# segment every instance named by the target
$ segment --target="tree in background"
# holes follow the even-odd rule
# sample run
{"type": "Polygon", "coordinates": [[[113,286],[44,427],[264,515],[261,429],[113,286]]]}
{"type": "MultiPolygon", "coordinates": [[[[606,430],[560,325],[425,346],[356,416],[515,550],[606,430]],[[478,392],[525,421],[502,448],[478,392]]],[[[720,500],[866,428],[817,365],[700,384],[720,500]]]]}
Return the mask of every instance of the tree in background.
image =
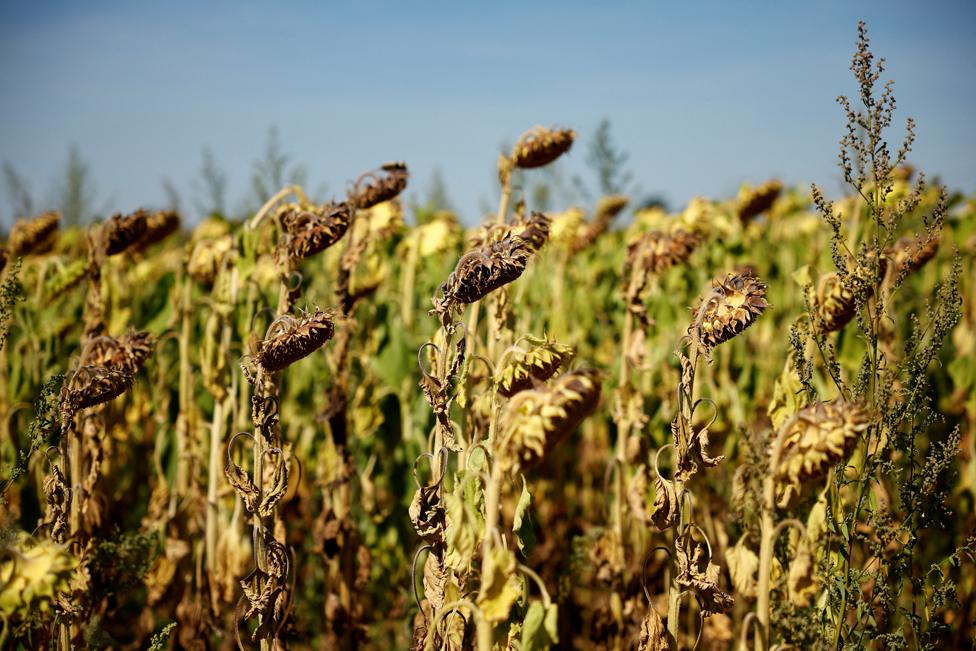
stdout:
{"type": "Polygon", "coordinates": [[[225,216],[226,200],[227,176],[218,165],[212,151],[209,147],[205,147],[202,152],[203,162],[201,169],[201,180],[196,184],[198,194],[203,194],[203,199],[196,202],[197,208],[202,215],[216,215],[225,216]]]}
{"type": "Polygon", "coordinates": [[[95,196],[96,192],[89,165],[82,157],[79,148],[76,144],[72,144],[69,149],[63,180],[56,190],[56,203],[62,214],[62,223],[67,226],[75,226],[85,223],[93,216],[95,196]]]}
{"type": "Polygon", "coordinates": [[[11,163],[5,162],[3,166],[4,185],[5,193],[11,209],[11,226],[15,219],[32,215],[34,211],[34,200],[28,182],[16,169],[11,163]]]}
{"type": "Polygon", "coordinates": [[[283,152],[277,127],[271,125],[269,129],[267,143],[262,157],[254,161],[252,177],[252,190],[258,206],[262,205],[279,190],[287,184],[306,186],[306,171],[303,165],[292,165],[291,157],[283,152]]]}
{"type": "Polygon", "coordinates": [[[630,157],[628,153],[618,148],[613,142],[610,132],[611,124],[609,118],[604,118],[600,122],[589,143],[586,157],[586,162],[597,177],[599,190],[602,195],[625,194],[633,179],[633,174],[625,170],[625,166],[630,157]]]}

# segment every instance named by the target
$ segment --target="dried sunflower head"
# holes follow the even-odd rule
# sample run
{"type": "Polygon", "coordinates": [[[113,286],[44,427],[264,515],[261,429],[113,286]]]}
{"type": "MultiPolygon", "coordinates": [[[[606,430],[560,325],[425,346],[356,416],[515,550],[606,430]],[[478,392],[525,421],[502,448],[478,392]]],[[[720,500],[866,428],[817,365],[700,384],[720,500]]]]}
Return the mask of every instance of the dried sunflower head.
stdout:
{"type": "Polygon", "coordinates": [[[159,211],[151,214],[147,217],[146,226],[146,231],[142,238],[137,245],[141,248],[146,248],[162,241],[180,229],[181,221],[179,215],[174,211],[159,211]]]}
{"type": "Polygon", "coordinates": [[[346,233],[351,223],[352,215],[349,203],[342,202],[320,205],[289,203],[280,207],[278,213],[279,221],[285,234],[282,245],[290,258],[301,260],[324,250],[339,241],[346,233]]]}
{"type": "Polygon", "coordinates": [[[783,187],[780,181],[773,179],[762,184],[755,188],[744,188],[740,191],[738,213],[740,220],[746,222],[769,210],[782,191],[783,187]]]}
{"type": "Polygon", "coordinates": [[[17,220],[11,230],[8,240],[7,249],[11,258],[21,257],[34,253],[39,253],[50,248],[54,234],[57,230],[60,219],[60,213],[56,211],[50,211],[34,217],[17,220]]]}
{"type": "Polygon", "coordinates": [[[117,213],[101,225],[101,243],[105,255],[110,256],[119,254],[139,242],[145,236],[148,226],[148,211],[140,209],[126,216],[117,213]]]}
{"type": "Polygon", "coordinates": [[[688,330],[692,337],[707,353],[716,346],[734,337],[754,323],[769,305],[765,298],[766,284],[761,280],[749,272],[732,272],[716,284],[704,297],[688,330]]]}
{"type": "Polygon", "coordinates": [[[650,273],[660,273],[687,260],[704,239],[701,235],[683,230],[678,230],[671,233],[667,233],[660,231],[653,231],[643,234],[642,237],[628,246],[627,269],[641,268],[650,273]]]}
{"type": "MultiPolygon", "coordinates": [[[[63,415],[70,415],[79,410],[94,406],[111,400],[119,396],[126,391],[133,381],[133,374],[119,368],[114,368],[97,365],[80,365],[66,380],[61,392],[61,411],[63,415]]],[[[62,424],[67,423],[68,418],[62,417],[62,424]]]]}
{"type": "Polygon", "coordinates": [[[587,225],[582,233],[573,244],[573,251],[578,252],[588,247],[607,230],[614,219],[624,208],[630,200],[626,196],[619,195],[602,197],[598,203],[593,221],[587,225]]]}
{"type": "Polygon", "coordinates": [[[505,365],[496,372],[495,385],[499,394],[506,397],[510,397],[521,391],[530,389],[538,382],[543,382],[552,377],[559,368],[575,357],[575,351],[572,347],[545,339],[541,340],[530,337],[525,337],[530,345],[528,349],[516,348],[505,365]]]}
{"type": "Polygon", "coordinates": [[[894,261],[896,274],[907,273],[913,273],[919,270],[937,254],[939,246],[939,235],[924,237],[918,236],[914,238],[906,237],[901,237],[887,253],[894,261]]]}
{"type": "Polygon", "coordinates": [[[443,297],[434,299],[434,312],[446,316],[457,306],[472,303],[479,300],[492,291],[517,279],[525,270],[529,257],[533,250],[529,242],[518,236],[510,236],[485,246],[472,250],[462,256],[443,287],[443,297]]]}
{"type": "Polygon", "coordinates": [[[316,309],[313,313],[305,311],[296,319],[290,315],[284,315],[271,324],[264,340],[258,343],[256,357],[264,369],[269,372],[279,371],[314,352],[333,337],[335,329],[331,313],[316,309]]]}
{"type": "Polygon", "coordinates": [[[835,272],[823,275],[818,284],[816,295],[816,307],[818,316],[825,332],[834,332],[841,329],[852,320],[856,313],[856,297],[852,288],[835,272]]]}
{"type": "Polygon", "coordinates": [[[788,503],[792,495],[800,490],[803,485],[821,479],[831,467],[845,458],[859,437],[870,425],[869,414],[864,402],[851,403],[838,400],[832,402],[820,403],[803,408],[784,424],[778,436],[781,441],[777,460],[775,446],[770,449],[770,471],[778,486],[782,504],[788,503]]]}
{"type": "Polygon", "coordinates": [[[530,243],[535,250],[539,250],[549,239],[551,228],[551,221],[547,216],[542,213],[533,211],[528,219],[524,222],[524,227],[518,234],[522,239],[530,243]]]}
{"type": "Polygon", "coordinates": [[[552,163],[571,148],[575,137],[575,132],[570,129],[548,129],[541,127],[536,127],[522,135],[514,145],[510,158],[513,165],[517,168],[528,169],[541,167],[552,163]]]}
{"type": "Polygon", "coordinates": [[[350,202],[354,204],[357,209],[367,209],[396,197],[406,188],[409,176],[407,165],[403,161],[384,164],[380,169],[381,174],[369,173],[356,193],[350,196],[350,202]]]}
{"type": "Polygon", "coordinates": [[[594,369],[581,369],[560,375],[550,386],[534,390],[523,391],[512,398],[502,416],[496,449],[497,461],[507,471],[516,471],[536,463],[577,428],[583,419],[595,410],[599,402],[601,390],[600,373],[594,369]]]}
{"type": "Polygon", "coordinates": [[[122,370],[134,375],[151,355],[156,341],[153,335],[144,331],[131,331],[118,338],[107,336],[96,337],[89,342],[82,354],[80,365],[93,365],[122,370]]]}

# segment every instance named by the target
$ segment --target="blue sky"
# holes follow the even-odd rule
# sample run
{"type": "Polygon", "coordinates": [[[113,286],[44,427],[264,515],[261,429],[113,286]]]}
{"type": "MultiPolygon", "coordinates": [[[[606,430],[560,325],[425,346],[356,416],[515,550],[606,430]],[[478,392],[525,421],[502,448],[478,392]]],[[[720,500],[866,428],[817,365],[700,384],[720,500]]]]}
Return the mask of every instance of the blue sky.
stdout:
{"type": "MultiPolygon", "coordinates": [[[[611,120],[614,140],[630,153],[629,167],[644,191],[662,193],[676,206],[699,194],[717,197],[733,193],[740,182],[777,176],[789,182],[817,181],[837,192],[836,145],[844,124],[834,96],[855,91],[848,68],[858,18],[867,19],[875,52],[887,58],[889,75],[895,79],[900,119],[912,114],[919,123],[914,163],[958,189],[976,191],[976,2],[807,2],[475,3],[199,2],[25,2],[5,0],[0,6],[0,159],[16,165],[40,200],[50,197],[71,143],[76,143],[93,170],[100,205],[121,211],[164,203],[163,178],[172,179],[191,208],[204,145],[211,148],[230,180],[229,203],[235,208],[249,192],[252,162],[263,150],[270,124],[278,127],[284,149],[307,168],[311,188],[324,183],[337,194],[359,173],[388,160],[405,159],[413,172],[411,188],[419,196],[429,185],[433,170],[440,169],[453,202],[468,222],[479,218],[481,206],[495,196],[492,170],[500,145],[535,124],[572,126],[582,139],[564,166],[566,174],[585,173],[585,142],[603,116],[611,120]]],[[[0,215],[9,220],[7,202],[0,202],[0,215]]]]}

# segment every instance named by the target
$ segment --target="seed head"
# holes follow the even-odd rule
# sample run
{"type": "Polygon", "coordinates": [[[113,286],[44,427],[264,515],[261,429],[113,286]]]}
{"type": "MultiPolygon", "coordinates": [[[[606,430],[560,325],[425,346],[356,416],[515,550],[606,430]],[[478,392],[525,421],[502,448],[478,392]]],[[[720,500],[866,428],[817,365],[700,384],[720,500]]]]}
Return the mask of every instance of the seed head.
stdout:
{"type": "Polygon", "coordinates": [[[683,230],[678,230],[672,233],[667,233],[660,231],[653,231],[646,233],[638,240],[630,245],[628,249],[627,269],[642,268],[649,273],[661,273],[688,259],[704,239],[701,235],[683,230]]]}
{"type": "Polygon", "coordinates": [[[599,402],[601,387],[599,372],[593,369],[582,369],[562,374],[551,386],[538,389],[523,391],[512,398],[502,417],[497,451],[498,461],[506,471],[516,471],[534,464],[575,430],[582,420],[596,409],[599,402]]]}
{"type": "Polygon", "coordinates": [[[553,376],[557,370],[575,356],[575,351],[572,347],[552,341],[527,338],[532,347],[525,349],[519,348],[511,355],[507,364],[496,372],[495,384],[500,395],[510,397],[521,391],[531,389],[536,382],[544,382],[553,376]]]}
{"type": "Polygon", "coordinates": [[[541,127],[537,127],[521,135],[513,148],[510,159],[513,165],[517,168],[528,169],[541,167],[552,163],[571,148],[575,137],[575,132],[570,129],[548,129],[541,127]]]}
{"type": "Polygon", "coordinates": [[[101,225],[101,240],[104,253],[109,256],[121,253],[130,247],[140,242],[147,232],[149,215],[147,211],[140,209],[126,216],[117,213],[101,225]]]}
{"type": "Polygon", "coordinates": [[[97,365],[82,365],[77,368],[66,381],[62,389],[61,400],[62,426],[74,412],[106,402],[120,396],[131,384],[133,380],[132,374],[120,368],[114,368],[97,365]]]}
{"type": "Polygon", "coordinates": [[[434,299],[434,312],[446,317],[457,306],[478,301],[492,291],[517,279],[525,270],[529,257],[533,250],[529,242],[518,236],[510,236],[486,246],[472,250],[462,256],[443,287],[443,297],[434,299]]]}
{"type": "Polygon", "coordinates": [[[747,222],[770,209],[782,191],[783,187],[780,181],[774,179],[766,182],[755,188],[743,191],[740,195],[739,201],[738,214],[741,221],[747,222]]]}
{"type": "Polygon", "coordinates": [[[8,240],[7,249],[11,258],[21,257],[34,253],[40,253],[49,248],[53,243],[53,235],[57,230],[60,219],[60,213],[56,211],[50,211],[31,218],[17,220],[10,232],[8,240]]]}
{"type": "Polygon", "coordinates": [[[350,200],[359,209],[367,209],[384,202],[391,200],[396,197],[406,188],[409,176],[407,165],[403,161],[384,164],[379,170],[385,174],[379,175],[370,173],[364,181],[362,187],[354,194],[350,196],[350,200]]]}
{"type": "Polygon", "coordinates": [[[537,251],[548,241],[551,229],[551,222],[549,218],[542,213],[534,211],[525,223],[522,231],[517,235],[526,241],[537,251]]]}
{"type": "Polygon", "coordinates": [[[181,223],[179,215],[173,211],[159,211],[147,216],[146,232],[138,244],[140,248],[146,248],[163,240],[179,230],[181,223]]]}
{"type": "MultiPolygon", "coordinates": [[[[870,424],[869,412],[863,402],[849,403],[840,400],[827,403],[819,403],[802,409],[792,418],[786,422],[778,435],[782,440],[777,467],[769,469],[780,487],[781,504],[788,503],[792,494],[799,491],[803,485],[821,479],[832,466],[842,461],[848,454],[860,435],[870,424]]],[[[770,448],[771,464],[774,449],[770,448]]]]}
{"type": "Polygon", "coordinates": [[[816,309],[824,331],[829,332],[840,331],[856,314],[856,298],[853,289],[835,272],[826,274],[819,280],[816,297],[816,309]]]}
{"type": "Polygon", "coordinates": [[[89,342],[82,354],[80,364],[98,366],[125,371],[130,374],[136,374],[152,354],[156,339],[152,334],[144,331],[131,331],[118,338],[107,336],[96,337],[89,342]]]}
{"type": "Polygon", "coordinates": [[[733,272],[717,283],[713,287],[703,298],[689,329],[689,333],[707,353],[716,346],[732,338],[750,326],[769,305],[765,298],[766,284],[746,270],[741,273],[733,272]]]}
{"type": "Polygon", "coordinates": [[[314,352],[333,337],[335,329],[331,314],[317,309],[314,313],[304,312],[297,319],[288,314],[280,317],[270,326],[265,339],[258,343],[256,357],[267,372],[279,371],[314,352]]]}
{"type": "Polygon", "coordinates": [[[914,238],[904,237],[900,238],[888,252],[888,256],[894,260],[896,274],[907,273],[913,273],[919,270],[937,254],[939,246],[939,236],[935,235],[924,238],[918,236],[914,238]]]}
{"type": "Polygon", "coordinates": [[[283,246],[288,255],[294,259],[303,259],[322,251],[339,241],[346,233],[350,225],[352,216],[349,204],[345,202],[317,206],[309,204],[286,204],[279,209],[279,219],[284,233],[283,246]]]}
{"type": "Polygon", "coordinates": [[[597,206],[593,221],[589,223],[573,245],[573,251],[578,252],[588,247],[605,232],[607,231],[611,223],[626,206],[630,200],[626,197],[621,195],[612,195],[601,198],[597,206]]]}

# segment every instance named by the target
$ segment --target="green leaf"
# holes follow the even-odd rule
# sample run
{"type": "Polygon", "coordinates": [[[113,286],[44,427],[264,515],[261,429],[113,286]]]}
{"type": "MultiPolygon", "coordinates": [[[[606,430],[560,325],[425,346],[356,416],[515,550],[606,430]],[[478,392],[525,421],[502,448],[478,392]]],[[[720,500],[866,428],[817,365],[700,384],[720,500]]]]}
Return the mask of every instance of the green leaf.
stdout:
{"type": "Polygon", "coordinates": [[[525,478],[521,476],[523,486],[521,494],[517,504],[513,520],[513,532],[520,551],[524,554],[528,554],[535,542],[534,530],[528,517],[528,511],[531,505],[531,495],[528,490],[525,478]]]}
{"type": "Polygon", "coordinates": [[[522,624],[521,651],[545,651],[558,641],[558,609],[556,604],[552,604],[546,609],[540,601],[536,600],[530,604],[522,624]]]}
{"type": "Polygon", "coordinates": [[[497,547],[492,550],[487,558],[486,568],[481,578],[481,585],[477,602],[486,620],[493,623],[501,622],[507,619],[512,607],[522,594],[522,583],[516,571],[517,564],[514,554],[506,548],[497,547]]]}

